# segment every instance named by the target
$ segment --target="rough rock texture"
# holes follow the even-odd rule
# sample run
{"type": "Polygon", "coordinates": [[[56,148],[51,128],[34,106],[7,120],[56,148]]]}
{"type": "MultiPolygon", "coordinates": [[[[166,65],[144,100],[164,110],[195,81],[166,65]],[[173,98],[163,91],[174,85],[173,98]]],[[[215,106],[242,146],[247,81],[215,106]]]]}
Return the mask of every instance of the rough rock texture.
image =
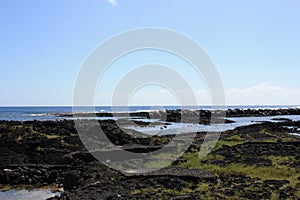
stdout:
{"type": "MultiPolygon", "coordinates": [[[[218,143],[206,157],[198,158],[198,152],[204,139],[205,133],[198,133],[187,152],[169,166],[158,171],[140,174],[135,173],[125,174],[108,167],[96,160],[85,148],[75,129],[74,122],[66,120],[62,121],[48,121],[42,122],[36,121],[24,122],[0,121],[0,185],[18,185],[27,184],[35,186],[48,185],[55,183],[65,191],[61,196],[50,199],[198,199],[300,199],[300,137],[289,135],[290,127],[300,128],[300,122],[293,122],[286,120],[282,120],[276,123],[265,123],[242,127],[222,133],[218,143]]],[[[142,133],[134,132],[129,135],[119,129],[115,122],[111,120],[99,122],[108,137],[116,144],[128,151],[137,153],[154,152],[170,142],[174,136],[155,136],[144,138],[142,133]]],[[[292,114],[298,113],[298,110],[282,111],[248,111],[244,112],[231,110],[230,115],[243,115],[248,113],[260,115],[264,115],[292,114]]],[[[165,156],[153,158],[152,162],[145,163],[149,166],[155,167],[158,162],[168,159],[168,151],[165,156]]]]}

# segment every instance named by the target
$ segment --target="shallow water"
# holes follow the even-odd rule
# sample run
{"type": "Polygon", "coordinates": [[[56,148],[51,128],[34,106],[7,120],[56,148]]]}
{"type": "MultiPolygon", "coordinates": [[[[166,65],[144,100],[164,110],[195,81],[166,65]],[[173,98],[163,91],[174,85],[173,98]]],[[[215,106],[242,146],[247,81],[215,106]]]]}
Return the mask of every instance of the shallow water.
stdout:
{"type": "Polygon", "coordinates": [[[61,195],[58,192],[54,193],[49,189],[37,189],[29,190],[24,189],[20,190],[10,190],[3,192],[5,191],[0,191],[0,199],[3,200],[44,200],[48,198],[57,196],[61,195]]]}
{"type": "MultiPolygon", "coordinates": [[[[238,127],[251,125],[252,124],[258,124],[264,122],[280,122],[280,120],[272,120],[275,118],[284,118],[289,119],[295,121],[300,121],[300,115],[284,115],[280,116],[257,117],[235,117],[225,118],[234,121],[234,123],[206,125],[196,124],[180,123],[176,123],[172,122],[171,125],[167,125],[166,128],[162,126],[152,126],[140,127],[142,126],[126,127],[146,134],[153,135],[159,135],[176,134],[180,133],[201,132],[220,132],[230,130],[232,130],[238,127]]],[[[143,121],[142,119],[139,120],[143,121]]]]}
{"type": "Polygon", "coordinates": [[[300,133],[289,133],[292,135],[299,136],[300,138],[300,133]]]}

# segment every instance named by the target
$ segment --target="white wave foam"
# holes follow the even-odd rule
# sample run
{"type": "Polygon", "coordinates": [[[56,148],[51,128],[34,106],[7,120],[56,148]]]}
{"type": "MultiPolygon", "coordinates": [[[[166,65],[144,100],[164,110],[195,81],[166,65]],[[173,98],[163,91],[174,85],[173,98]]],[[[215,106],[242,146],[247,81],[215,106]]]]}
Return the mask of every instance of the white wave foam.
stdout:
{"type": "Polygon", "coordinates": [[[48,116],[52,114],[48,113],[40,113],[38,114],[28,114],[25,116],[34,116],[32,117],[41,116],[48,116]]]}

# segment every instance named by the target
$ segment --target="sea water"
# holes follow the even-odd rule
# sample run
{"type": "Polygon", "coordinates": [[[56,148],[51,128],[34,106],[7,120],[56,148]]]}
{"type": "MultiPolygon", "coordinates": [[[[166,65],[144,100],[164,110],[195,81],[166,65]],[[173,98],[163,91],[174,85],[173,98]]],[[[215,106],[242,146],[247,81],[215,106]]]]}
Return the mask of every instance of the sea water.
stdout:
{"type": "MultiPolygon", "coordinates": [[[[25,107],[0,107],[0,120],[28,121],[33,120],[58,120],[63,118],[57,116],[57,114],[62,113],[72,113],[73,111],[72,106],[62,106],[40,107],[35,106],[31,107],[27,106],[25,107]]],[[[128,106],[130,107],[120,106],[113,107],[107,106],[97,106],[92,109],[96,112],[130,112],[151,111],[160,109],[167,110],[172,110],[181,109],[181,106],[128,106]]],[[[286,108],[284,109],[291,108],[299,108],[299,106],[293,105],[288,106],[227,106],[226,109],[275,109],[286,108]]],[[[212,106],[185,106],[184,109],[195,110],[202,109],[206,110],[207,109],[212,109],[212,106]]],[[[85,111],[86,109],[84,106],[81,111],[85,111]]],[[[76,109],[79,110],[81,109],[76,109]]]]}

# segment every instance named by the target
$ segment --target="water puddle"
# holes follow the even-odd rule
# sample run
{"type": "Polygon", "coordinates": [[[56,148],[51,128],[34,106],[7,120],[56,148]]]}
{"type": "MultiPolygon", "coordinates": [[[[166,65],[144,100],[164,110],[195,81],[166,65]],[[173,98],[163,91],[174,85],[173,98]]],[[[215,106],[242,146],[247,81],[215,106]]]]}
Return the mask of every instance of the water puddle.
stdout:
{"type": "Polygon", "coordinates": [[[300,136],[300,128],[296,126],[283,126],[283,128],[287,128],[290,132],[289,134],[297,136],[300,136]]]}
{"type": "Polygon", "coordinates": [[[7,200],[44,200],[53,197],[58,196],[59,198],[60,194],[59,192],[53,192],[51,188],[39,188],[37,189],[14,189],[5,191],[1,191],[0,189],[0,199],[7,200]]]}
{"type": "MultiPolygon", "coordinates": [[[[257,124],[265,122],[277,122],[284,121],[287,119],[294,121],[300,121],[300,115],[287,115],[285,116],[278,116],[256,117],[231,117],[226,119],[234,121],[234,123],[208,125],[196,124],[180,123],[170,122],[170,125],[163,126],[159,125],[153,126],[143,126],[125,127],[127,128],[151,135],[163,135],[183,133],[198,132],[220,132],[234,129],[238,127],[246,126],[254,124],[257,124]]],[[[150,121],[148,120],[139,119],[142,121],[148,122],[150,121]]],[[[155,122],[155,120],[152,119],[150,122],[155,122]]],[[[160,120],[156,120],[157,123],[160,120]]]]}
{"type": "Polygon", "coordinates": [[[288,133],[292,135],[299,136],[300,138],[300,133],[288,133]]]}

